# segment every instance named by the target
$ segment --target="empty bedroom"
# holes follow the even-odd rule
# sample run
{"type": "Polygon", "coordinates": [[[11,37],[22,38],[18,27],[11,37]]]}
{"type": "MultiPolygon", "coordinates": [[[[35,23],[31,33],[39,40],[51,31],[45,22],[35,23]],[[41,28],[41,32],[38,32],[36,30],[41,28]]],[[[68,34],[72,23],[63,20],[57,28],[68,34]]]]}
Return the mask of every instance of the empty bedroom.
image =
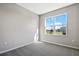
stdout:
{"type": "Polygon", "coordinates": [[[0,3],[0,56],[79,56],[79,3],[0,3]]]}

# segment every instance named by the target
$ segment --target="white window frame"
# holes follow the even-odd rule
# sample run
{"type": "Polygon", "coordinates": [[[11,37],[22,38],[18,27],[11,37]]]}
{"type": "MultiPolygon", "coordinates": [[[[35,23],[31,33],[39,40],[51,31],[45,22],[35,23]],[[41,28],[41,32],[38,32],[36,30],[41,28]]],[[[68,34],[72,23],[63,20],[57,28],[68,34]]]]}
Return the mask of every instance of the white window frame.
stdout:
{"type": "MultiPolygon", "coordinates": [[[[66,35],[62,35],[63,36],[67,36],[67,30],[68,24],[67,19],[68,21],[67,17],[68,19],[68,14],[66,13],[60,13],[62,14],[58,14],[54,16],[46,16],[44,22],[44,28],[46,25],[46,18],[48,17],[52,17],[53,18],[57,16],[64,15],[66,15],[66,24],[63,25],[66,25],[66,35]]],[[[55,26],[64,26],[62,25],[55,25],[56,20],[54,18],[54,24],[53,22],[54,29],[54,33],[56,31],[55,28],[55,26]]],[[[46,33],[46,29],[45,31],[45,34],[48,35],[53,35],[55,34],[50,34],[46,33]]],[[[56,36],[60,36],[61,35],[56,35],[56,36]]]]}

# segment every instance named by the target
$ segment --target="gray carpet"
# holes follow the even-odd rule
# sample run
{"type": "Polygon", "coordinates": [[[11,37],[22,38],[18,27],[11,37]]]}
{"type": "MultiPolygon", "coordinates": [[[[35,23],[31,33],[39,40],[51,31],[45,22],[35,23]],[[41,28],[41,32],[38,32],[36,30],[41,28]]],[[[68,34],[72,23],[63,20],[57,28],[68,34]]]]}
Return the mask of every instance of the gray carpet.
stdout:
{"type": "Polygon", "coordinates": [[[45,43],[33,43],[31,44],[18,49],[8,52],[1,54],[0,55],[1,56],[78,56],[79,54],[79,50],[68,48],[56,45],[45,43]]]}

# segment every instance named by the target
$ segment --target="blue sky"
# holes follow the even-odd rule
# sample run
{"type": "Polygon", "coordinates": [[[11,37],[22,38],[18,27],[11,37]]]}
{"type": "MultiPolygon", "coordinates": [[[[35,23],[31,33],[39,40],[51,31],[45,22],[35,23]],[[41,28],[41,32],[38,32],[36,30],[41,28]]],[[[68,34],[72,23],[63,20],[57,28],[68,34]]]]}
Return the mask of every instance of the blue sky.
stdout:
{"type": "Polygon", "coordinates": [[[52,25],[53,25],[53,20],[56,20],[55,24],[66,24],[66,19],[67,21],[66,17],[68,16],[64,15],[61,15],[57,16],[53,17],[55,18],[51,17],[46,17],[45,22],[46,20],[46,25],[44,26],[49,27],[52,25]]]}
{"type": "Polygon", "coordinates": [[[51,17],[46,17],[46,21],[45,19],[46,23],[46,27],[51,27],[49,26],[53,25],[53,21],[51,17]]]}
{"type": "Polygon", "coordinates": [[[64,15],[62,15],[55,17],[56,19],[56,23],[66,24],[66,19],[67,21],[66,17],[68,16],[64,15]]]}

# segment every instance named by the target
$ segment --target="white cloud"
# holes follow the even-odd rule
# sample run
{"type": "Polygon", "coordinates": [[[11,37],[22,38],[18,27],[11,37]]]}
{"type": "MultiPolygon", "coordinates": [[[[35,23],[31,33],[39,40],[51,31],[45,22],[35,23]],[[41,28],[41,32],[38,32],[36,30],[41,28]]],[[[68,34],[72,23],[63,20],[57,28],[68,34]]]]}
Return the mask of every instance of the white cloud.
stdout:
{"type": "Polygon", "coordinates": [[[63,26],[55,26],[55,29],[59,29],[63,26]]]}
{"type": "Polygon", "coordinates": [[[55,25],[62,25],[62,23],[58,22],[56,22],[55,25]]]}

